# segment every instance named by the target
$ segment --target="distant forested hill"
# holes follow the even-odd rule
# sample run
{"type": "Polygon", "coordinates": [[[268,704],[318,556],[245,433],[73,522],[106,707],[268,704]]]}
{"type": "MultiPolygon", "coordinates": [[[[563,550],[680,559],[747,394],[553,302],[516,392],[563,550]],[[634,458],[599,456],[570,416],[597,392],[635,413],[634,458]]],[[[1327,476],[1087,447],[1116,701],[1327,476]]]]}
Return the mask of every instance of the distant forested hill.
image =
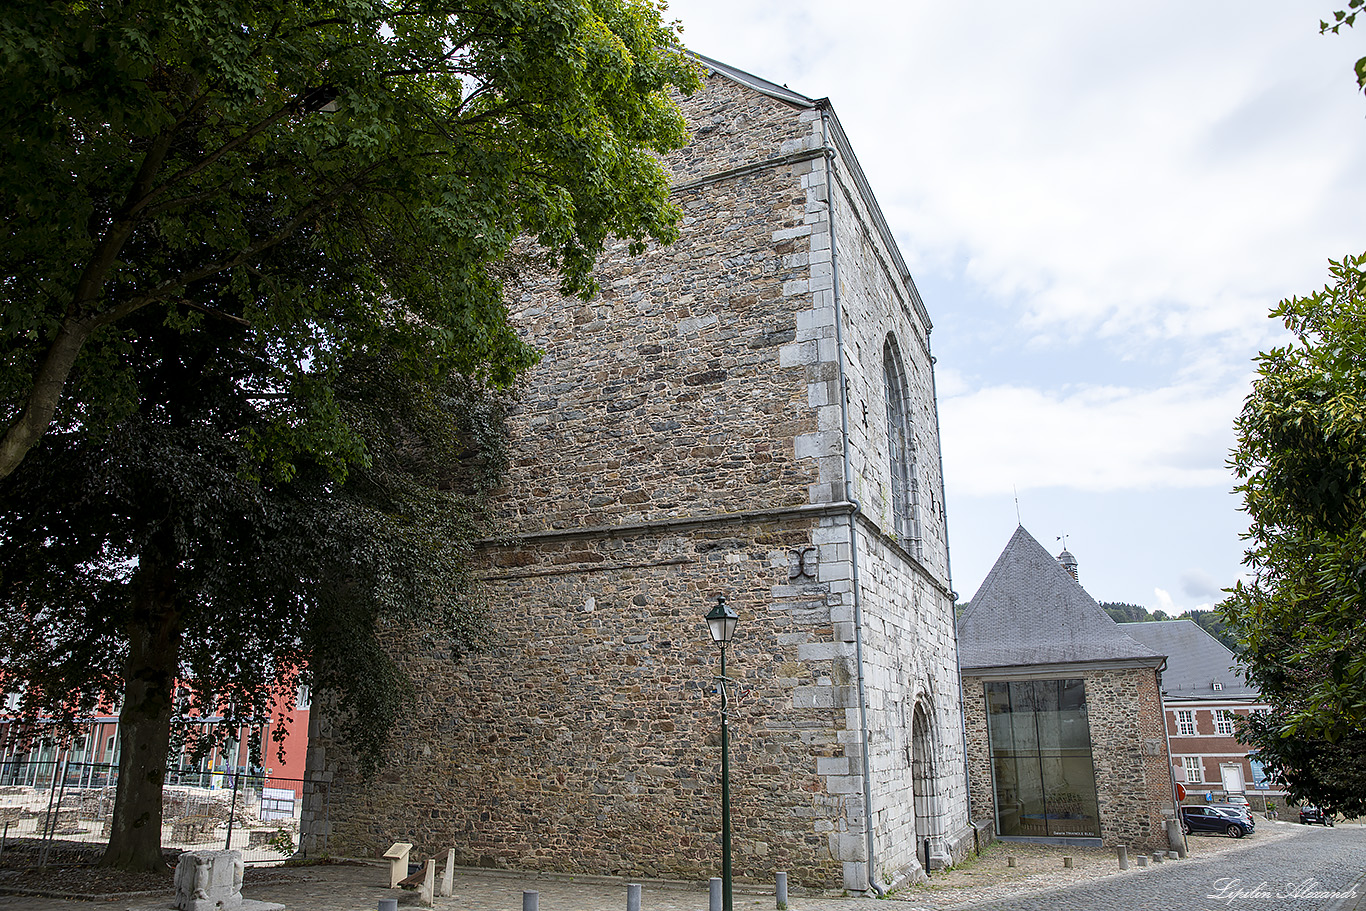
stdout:
{"type": "Polygon", "coordinates": [[[1159,609],[1151,612],[1141,605],[1118,602],[1100,602],[1100,606],[1118,623],[1158,621],[1177,619],[1190,619],[1229,649],[1236,651],[1234,639],[1227,632],[1217,611],[1207,610],[1193,610],[1179,617],[1174,617],[1159,609]]]}

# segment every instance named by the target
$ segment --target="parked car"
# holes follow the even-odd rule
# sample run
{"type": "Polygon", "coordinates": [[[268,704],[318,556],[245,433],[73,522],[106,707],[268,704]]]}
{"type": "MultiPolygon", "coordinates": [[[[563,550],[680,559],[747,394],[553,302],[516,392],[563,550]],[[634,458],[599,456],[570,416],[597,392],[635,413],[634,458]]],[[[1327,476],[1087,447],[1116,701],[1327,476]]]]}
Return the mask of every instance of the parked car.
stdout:
{"type": "Polygon", "coordinates": [[[1242,804],[1231,803],[1229,804],[1210,804],[1206,806],[1226,814],[1236,815],[1249,821],[1253,819],[1250,806],[1242,804]]]}
{"type": "Polygon", "coordinates": [[[1233,805],[1238,805],[1249,808],[1248,809],[1250,813],[1250,804],[1248,800],[1245,796],[1236,794],[1230,794],[1225,799],[1224,804],[1233,805]]]}
{"type": "Polygon", "coordinates": [[[1194,832],[1220,832],[1236,839],[1255,832],[1255,824],[1250,817],[1244,817],[1233,807],[1219,808],[1211,806],[1181,806],[1180,811],[1183,831],[1188,835],[1194,832]]]}
{"type": "Polygon", "coordinates": [[[1299,820],[1301,824],[1321,824],[1330,827],[1334,825],[1333,814],[1329,811],[1313,806],[1302,806],[1299,811],[1299,820]]]}

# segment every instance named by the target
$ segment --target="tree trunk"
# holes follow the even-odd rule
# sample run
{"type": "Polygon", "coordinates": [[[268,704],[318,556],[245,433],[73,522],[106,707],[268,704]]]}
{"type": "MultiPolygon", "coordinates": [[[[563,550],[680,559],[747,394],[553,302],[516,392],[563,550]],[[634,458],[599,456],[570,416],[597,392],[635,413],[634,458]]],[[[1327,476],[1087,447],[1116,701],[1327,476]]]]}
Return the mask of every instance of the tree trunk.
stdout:
{"type": "Polygon", "coordinates": [[[117,788],[109,843],[100,865],[130,870],[167,870],[161,851],[162,794],[168,762],[174,686],[177,678],[182,634],[172,560],[154,541],[143,549],[132,592],[132,615],[128,630],[129,650],[124,672],[124,697],[119,719],[120,756],[117,788]]]}

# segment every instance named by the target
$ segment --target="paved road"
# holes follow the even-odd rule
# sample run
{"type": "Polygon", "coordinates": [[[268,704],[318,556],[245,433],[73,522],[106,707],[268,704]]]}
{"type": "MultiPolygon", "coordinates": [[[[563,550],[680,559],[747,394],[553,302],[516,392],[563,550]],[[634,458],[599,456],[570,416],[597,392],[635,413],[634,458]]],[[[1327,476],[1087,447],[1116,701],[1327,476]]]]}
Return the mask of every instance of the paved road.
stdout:
{"type": "Polygon", "coordinates": [[[1355,911],[1366,908],[1366,828],[1341,826],[1296,833],[1298,837],[1257,845],[1255,836],[1247,841],[1249,847],[1212,857],[1176,862],[1053,891],[961,906],[972,911],[1091,911],[1102,909],[1142,911],[1355,911]]]}

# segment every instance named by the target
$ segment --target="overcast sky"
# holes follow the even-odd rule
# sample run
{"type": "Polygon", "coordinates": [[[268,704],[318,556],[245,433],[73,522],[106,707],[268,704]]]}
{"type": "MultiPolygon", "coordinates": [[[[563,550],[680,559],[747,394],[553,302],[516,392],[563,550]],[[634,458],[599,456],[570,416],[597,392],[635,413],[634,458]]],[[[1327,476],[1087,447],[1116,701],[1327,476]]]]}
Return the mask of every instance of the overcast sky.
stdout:
{"type": "Polygon", "coordinates": [[[1366,100],[1356,91],[1351,63],[1366,52],[1366,30],[1319,36],[1318,24],[1335,6],[1250,0],[1242,2],[912,2],[908,0],[672,0],[665,17],[682,21],[688,47],[814,98],[829,96],[875,191],[933,319],[954,588],[969,599],[1014,531],[1018,518],[1054,554],[1064,534],[1092,597],[1177,611],[1212,606],[1240,574],[1244,522],[1225,463],[1257,353],[1283,339],[1267,312],[1282,297],[1312,292],[1327,282],[1327,260],[1366,249],[1366,100]]]}

